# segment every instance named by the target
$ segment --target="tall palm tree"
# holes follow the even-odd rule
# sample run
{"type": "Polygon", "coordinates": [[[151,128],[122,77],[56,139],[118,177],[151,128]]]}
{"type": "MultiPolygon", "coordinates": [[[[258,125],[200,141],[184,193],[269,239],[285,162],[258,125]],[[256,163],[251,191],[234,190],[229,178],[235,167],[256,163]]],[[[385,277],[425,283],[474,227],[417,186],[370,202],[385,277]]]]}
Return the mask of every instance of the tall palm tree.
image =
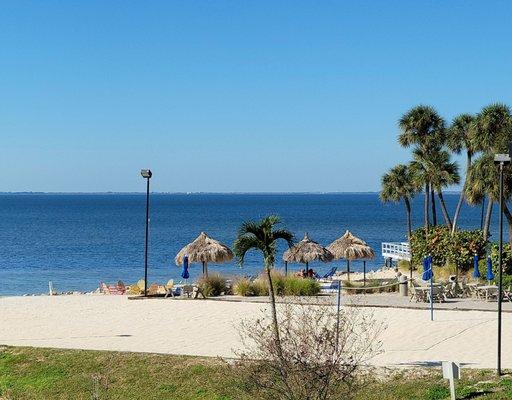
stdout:
{"type": "Polygon", "coordinates": [[[462,205],[464,200],[464,196],[468,172],[472,162],[472,158],[475,152],[471,135],[473,131],[471,128],[475,121],[475,117],[469,114],[461,114],[453,119],[452,124],[448,130],[448,134],[446,140],[447,147],[453,152],[459,154],[465,149],[466,155],[466,175],[453,218],[452,230],[452,234],[455,232],[462,205]]]}
{"type": "Polygon", "coordinates": [[[410,246],[412,233],[411,200],[417,194],[419,189],[415,182],[413,172],[407,165],[399,164],[389,170],[389,172],[382,176],[381,181],[381,188],[380,197],[383,202],[398,202],[403,201],[406,207],[407,227],[407,234],[409,245],[410,246]]]}
{"type": "MultiPolygon", "coordinates": [[[[468,174],[467,181],[468,183],[465,190],[465,194],[467,199],[470,204],[477,204],[481,202],[484,196],[488,196],[489,200],[484,223],[484,238],[488,238],[489,234],[490,224],[493,204],[499,202],[499,172],[494,162],[494,155],[490,153],[486,153],[473,162],[468,174]]],[[[504,213],[507,219],[509,226],[509,238],[512,243],[512,216],[506,203],[512,194],[512,166],[505,166],[504,173],[504,213]]]]}
{"type": "Polygon", "coordinates": [[[460,183],[460,177],[457,163],[450,160],[450,155],[447,151],[443,150],[441,151],[432,153],[429,158],[429,169],[430,181],[433,189],[437,194],[439,199],[444,220],[448,228],[451,229],[452,225],[446,206],[442,190],[447,187],[460,183]]]}
{"type": "MultiPolygon", "coordinates": [[[[489,199],[486,212],[484,226],[484,237],[488,237],[492,212],[493,203],[499,201],[498,188],[497,168],[493,163],[493,154],[506,152],[508,148],[508,144],[512,141],[512,114],[510,109],[507,105],[496,103],[485,107],[479,112],[470,128],[471,142],[474,150],[482,152],[482,156],[472,164],[467,176],[471,176],[471,184],[466,185],[465,195],[471,196],[471,204],[482,202],[486,195],[489,199]]],[[[510,168],[505,168],[505,186],[504,195],[506,199],[511,195],[507,185],[511,173],[510,168]]],[[[504,207],[505,214],[508,219],[510,214],[506,203],[504,207]]]]}
{"type": "Polygon", "coordinates": [[[272,282],[271,270],[273,269],[277,251],[277,241],[281,239],[286,241],[290,248],[293,244],[293,234],[285,229],[274,229],[280,222],[280,217],[273,215],[264,218],[260,221],[248,221],[243,223],[240,228],[236,239],[234,243],[234,252],[240,265],[243,265],[246,254],[251,250],[258,250],[263,253],[264,265],[269,287],[269,295],[271,306],[272,320],[278,355],[282,360],[282,352],[276,308],[274,288],[272,282]]]}
{"type": "MultiPolygon", "coordinates": [[[[444,145],[446,138],[445,122],[433,107],[424,105],[419,105],[406,112],[399,120],[399,127],[401,131],[398,137],[398,141],[401,146],[406,148],[413,147],[425,154],[438,150],[444,145]]],[[[432,189],[428,176],[423,175],[425,179],[423,183],[425,189],[424,198],[424,218],[425,228],[428,229],[429,223],[429,206],[432,189]]]]}

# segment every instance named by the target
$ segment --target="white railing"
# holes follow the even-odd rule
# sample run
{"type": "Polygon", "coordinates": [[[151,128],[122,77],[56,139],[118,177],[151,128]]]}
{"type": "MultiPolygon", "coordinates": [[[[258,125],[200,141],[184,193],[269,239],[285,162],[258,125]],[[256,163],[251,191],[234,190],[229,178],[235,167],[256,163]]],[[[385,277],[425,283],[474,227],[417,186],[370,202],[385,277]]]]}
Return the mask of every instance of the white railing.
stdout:
{"type": "Polygon", "coordinates": [[[409,245],[407,242],[382,242],[382,256],[385,258],[390,258],[394,260],[404,260],[411,261],[411,255],[409,245]]]}

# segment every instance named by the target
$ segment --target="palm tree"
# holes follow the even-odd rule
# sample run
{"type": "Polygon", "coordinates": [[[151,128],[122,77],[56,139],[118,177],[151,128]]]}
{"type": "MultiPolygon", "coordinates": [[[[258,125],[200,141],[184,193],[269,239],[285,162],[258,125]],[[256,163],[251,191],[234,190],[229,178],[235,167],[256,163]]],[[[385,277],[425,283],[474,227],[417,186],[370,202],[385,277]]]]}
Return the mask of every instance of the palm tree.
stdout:
{"type": "Polygon", "coordinates": [[[272,282],[271,271],[273,268],[277,251],[277,241],[281,239],[286,241],[290,248],[293,244],[293,234],[287,230],[283,229],[275,229],[275,226],[279,224],[280,220],[278,216],[273,215],[263,218],[260,222],[248,221],[243,223],[239,230],[237,238],[234,243],[234,252],[240,265],[243,265],[245,257],[248,251],[253,250],[260,250],[263,254],[265,270],[268,281],[273,326],[277,349],[279,357],[282,359],[282,350],[279,333],[276,308],[274,288],[272,282]]]}
{"type": "Polygon", "coordinates": [[[512,138],[512,116],[510,108],[506,105],[497,103],[484,107],[477,115],[474,123],[472,126],[471,138],[474,150],[493,153],[499,153],[508,150],[508,146],[512,138]]]}
{"type": "MultiPolygon", "coordinates": [[[[481,202],[484,196],[488,196],[489,200],[485,218],[483,235],[486,239],[489,235],[490,223],[493,204],[499,202],[499,173],[498,169],[494,163],[494,158],[493,154],[484,154],[473,163],[470,169],[467,180],[468,184],[465,191],[465,194],[470,204],[477,204],[481,202]]],[[[506,202],[512,196],[512,167],[509,165],[504,167],[504,199],[503,210],[509,225],[509,240],[512,245],[512,215],[506,202]]]]}
{"type": "Polygon", "coordinates": [[[466,176],[459,198],[454,215],[452,227],[452,234],[455,232],[462,205],[464,200],[464,196],[468,172],[472,162],[472,158],[475,152],[471,135],[473,131],[471,128],[475,121],[475,117],[469,114],[462,114],[454,118],[448,132],[446,143],[448,148],[459,155],[464,149],[466,152],[466,176]]]}
{"type": "Polygon", "coordinates": [[[441,151],[432,153],[428,160],[429,164],[428,173],[429,171],[430,180],[433,190],[437,193],[440,203],[443,216],[445,223],[450,230],[453,227],[447,210],[442,191],[444,188],[460,183],[460,177],[457,163],[450,161],[450,154],[444,150],[441,151]]]}
{"type": "Polygon", "coordinates": [[[412,231],[411,204],[411,200],[418,192],[418,186],[416,185],[413,172],[409,166],[403,164],[399,164],[392,168],[389,172],[382,176],[380,197],[383,202],[399,202],[403,200],[406,208],[407,220],[407,234],[409,245],[411,241],[412,231]]]}
{"type": "MultiPolygon", "coordinates": [[[[488,237],[492,212],[493,203],[499,201],[498,174],[497,169],[493,162],[494,154],[507,151],[508,145],[512,140],[512,114],[510,108],[504,104],[496,103],[485,107],[479,112],[470,128],[471,143],[474,150],[482,152],[482,156],[472,164],[468,172],[471,183],[466,184],[465,193],[471,205],[482,202],[487,195],[489,199],[484,222],[484,238],[488,237]]],[[[510,168],[506,167],[504,177],[505,181],[504,196],[507,200],[510,196],[509,183],[512,178],[510,168]]],[[[504,204],[504,212],[509,222],[509,230],[512,222],[512,217],[506,204],[504,204]]]]}
{"type": "MultiPolygon", "coordinates": [[[[414,146],[416,150],[418,150],[425,154],[434,151],[439,151],[444,144],[446,139],[445,121],[439,115],[435,109],[430,106],[420,105],[411,109],[404,114],[399,121],[399,127],[401,131],[398,137],[398,141],[401,146],[407,148],[414,146]]],[[[429,222],[429,205],[432,188],[427,175],[422,176],[426,179],[421,183],[425,186],[424,201],[424,221],[426,230],[428,230],[429,222]]],[[[435,202],[433,206],[435,216],[435,202]]]]}

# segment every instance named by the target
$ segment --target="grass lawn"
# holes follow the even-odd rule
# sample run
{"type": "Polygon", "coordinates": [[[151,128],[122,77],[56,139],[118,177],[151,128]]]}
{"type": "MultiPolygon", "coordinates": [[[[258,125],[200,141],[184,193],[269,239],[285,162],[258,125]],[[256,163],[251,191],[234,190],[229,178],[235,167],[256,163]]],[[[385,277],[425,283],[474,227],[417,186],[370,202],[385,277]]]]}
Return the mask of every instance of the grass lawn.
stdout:
{"type": "MultiPolygon", "coordinates": [[[[0,350],[0,399],[135,399],[234,400],[255,399],[244,392],[243,374],[218,359],[146,354],[5,347],[0,350]]],[[[442,379],[438,370],[415,370],[392,374],[385,381],[369,383],[358,395],[356,399],[365,400],[433,400],[450,398],[446,382],[442,379]]],[[[492,372],[484,371],[463,370],[463,377],[458,386],[458,399],[512,399],[512,380],[510,376],[497,381],[492,372]]]]}

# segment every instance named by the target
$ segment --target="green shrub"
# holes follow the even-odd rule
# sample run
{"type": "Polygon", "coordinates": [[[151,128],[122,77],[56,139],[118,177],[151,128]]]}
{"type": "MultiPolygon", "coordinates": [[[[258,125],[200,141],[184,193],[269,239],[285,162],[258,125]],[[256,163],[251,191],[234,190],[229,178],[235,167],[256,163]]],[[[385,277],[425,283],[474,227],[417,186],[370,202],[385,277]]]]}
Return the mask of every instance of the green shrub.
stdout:
{"type": "Polygon", "coordinates": [[[302,278],[295,276],[287,276],[284,280],[284,294],[288,296],[312,296],[316,295],[320,293],[320,284],[316,280],[307,278],[302,278]]]}
{"type": "MultiPolygon", "coordinates": [[[[503,256],[502,260],[503,266],[503,272],[508,274],[512,274],[512,254],[509,243],[503,243],[503,256]]],[[[495,274],[498,272],[498,268],[499,261],[498,263],[499,251],[499,244],[495,241],[491,246],[491,256],[493,267],[495,274]]]]}
{"type": "Polygon", "coordinates": [[[255,296],[268,296],[269,294],[268,285],[267,280],[262,278],[263,277],[259,277],[251,283],[251,285],[252,291],[255,296]]]}
{"type": "Polygon", "coordinates": [[[429,228],[428,233],[428,240],[425,235],[425,228],[420,228],[413,232],[411,239],[411,247],[413,258],[413,262],[416,267],[421,267],[425,256],[429,254],[432,256],[433,264],[437,266],[444,267],[448,262],[458,266],[460,271],[468,271],[473,265],[473,258],[475,253],[482,258],[485,254],[487,242],[484,238],[481,230],[465,231],[467,230],[458,230],[452,235],[450,230],[445,226],[437,226],[429,228]]]}
{"type": "Polygon", "coordinates": [[[241,296],[253,296],[254,294],[253,290],[252,285],[249,279],[245,278],[241,278],[236,281],[234,285],[234,294],[241,296]]]}
{"type": "Polygon", "coordinates": [[[198,286],[203,290],[204,294],[208,297],[213,297],[221,295],[222,293],[227,294],[228,290],[226,283],[226,279],[218,274],[213,275],[209,275],[208,277],[204,277],[200,278],[198,282],[198,286]]]}
{"type": "MultiPolygon", "coordinates": [[[[306,279],[291,275],[285,276],[281,273],[273,270],[272,277],[273,285],[276,295],[283,296],[283,295],[292,296],[313,296],[319,294],[321,289],[319,283],[313,279],[306,279]]],[[[242,296],[269,296],[267,277],[266,274],[261,274],[252,282],[247,279],[241,279],[236,282],[234,288],[235,293],[242,296]]]]}

